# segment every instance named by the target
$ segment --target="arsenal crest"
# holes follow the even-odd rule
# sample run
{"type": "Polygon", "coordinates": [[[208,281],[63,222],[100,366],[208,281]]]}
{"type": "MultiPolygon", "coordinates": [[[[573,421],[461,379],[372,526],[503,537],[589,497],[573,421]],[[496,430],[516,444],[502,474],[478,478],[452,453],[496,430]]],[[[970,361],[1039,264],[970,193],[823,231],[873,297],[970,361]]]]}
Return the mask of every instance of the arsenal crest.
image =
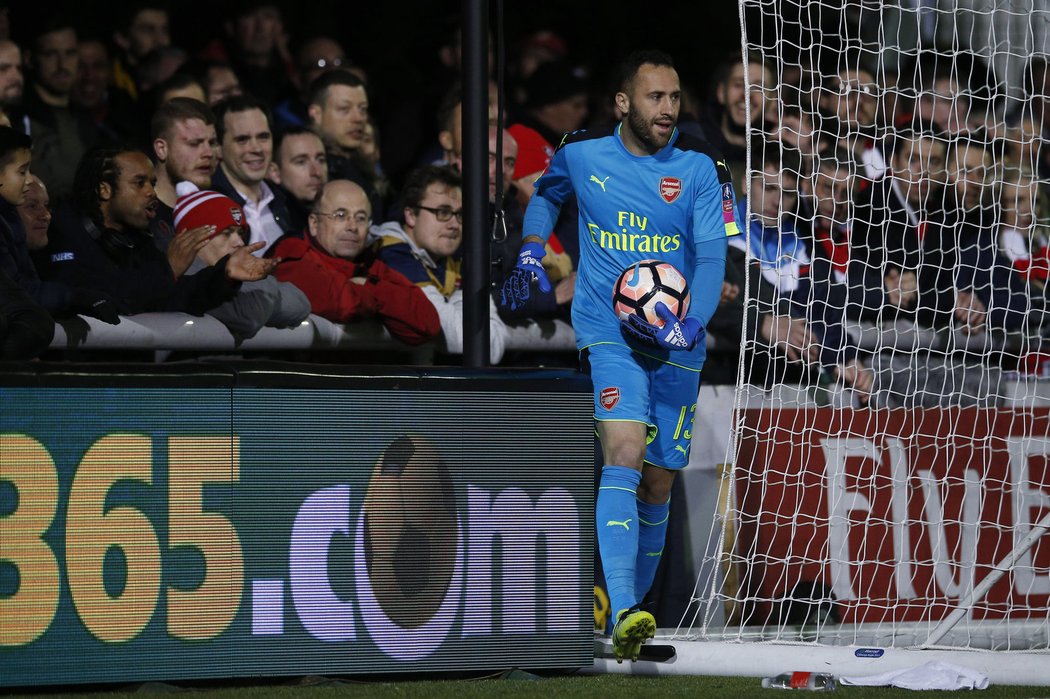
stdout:
{"type": "Polygon", "coordinates": [[[240,208],[236,207],[230,207],[230,213],[233,219],[238,225],[242,225],[242,212],[240,208]]]}
{"type": "Polygon", "coordinates": [[[659,184],[659,192],[661,197],[669,204],[674,202],[680,194],[682,189],[682,183],[680,179],[676,177],[662,177],[659,184]]]}
{"type": "Polygon", "coordinates": [[[618,402],[620,398],[620,391],[618,387],[609,387],[602,389],[599,395],[601,406],[607,410],[612,410],[618,402]]]}

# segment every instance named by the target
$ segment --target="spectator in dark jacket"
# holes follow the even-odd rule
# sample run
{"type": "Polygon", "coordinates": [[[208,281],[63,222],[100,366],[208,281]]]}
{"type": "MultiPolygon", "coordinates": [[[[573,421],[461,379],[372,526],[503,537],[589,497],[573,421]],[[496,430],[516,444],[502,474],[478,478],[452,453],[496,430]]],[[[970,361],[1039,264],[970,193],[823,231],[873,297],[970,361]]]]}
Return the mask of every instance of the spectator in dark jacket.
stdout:
{"type": "Polygon", "coordinates": [[[952,322],[965,333],[973,335],[990,330],[1020,330],[1025,321],[1028,304],[1027,290],[1021,279],[1012,273],[1009,258],[1000,252],[998,242],[998,211],[992,197],[993,159],[986,143],[970,138],[961,138],[952,143],[948,157],[945,224],[936,229],[938,235],[928,235],[924,241],[924,257],[921,280],[923,288],[928,290],[922,310],[927,322],[935,327],[946,327],[952,322]]]}
{"type": "Polygon", "coordinates": [[[319,136],[314,132],[304,127],[292,127],[278,135],[275,144],[273,161],[267,176],[273,188],[282,190],[291,218],[291,230],[302,234],[307,228],[307,218],[324,185],[328,180],[328,174],[325,147],[319,136]]]}
{"type": "Polygon", "coordinates": [[[48,313],[38,305],[16,284],[0,271],[0,361],[33,359],[47,349],[54,335],[55,325],[48,313]]]}
{"type": "Polygon", "coordinates": [[[227,62],[239,77],[244,92],[255,96],[269,104],[277,104],[293,94],[292,76],[294,67],[284,39],[286,33],[279,3],[269,0],[248,0],[241,2],[220,4],[221,8],[228,9],[226,21],[222,23],[225,29],[225,37],[210,44],[204,49],[203,58],[227,62]]]}
{"type": "Polygon", "coordinates": [[[31,174],[30,183],[26,192],[23,202],[16,207],[25,231],[27,246],[31,254],[35,251],[43,250],[46,246],[48,241],[48,234],[52,217],[49,194],[42,180],[31,174]]]}
{"type": "Polygon", "coordinates": [[[889,144],[890,171],[863,192],[857,205],[850,238],[849,282],[850,312],[852,317],[875,322],[900,318],[913,319],[918,301],[917,281],[924,238],[935,228],[946,154],[946,144],[936,136],[932,126],[916,125],[899,130],[889,144]]]}
{"type": "Polygon", "coordinates": [[[175,237],[165,254],[156,249],[147,231],[156,203],[153,166],[143,153],[132,150],[105,149],[90,151],[78,166],[75,179],[76,207],[68,207],[59,212],[47,251],[49,255],[48,277],[74,286],[91,288],[110,295],[123,315],[153,311],[181,311],[199,315],[232,297],[242,281],[261,279],[271,272],[276,262],[253,257],[251,253],[260,248],[258,244],[239,249],[213,266],[191,275],[185,273],[198,252],[215,232],[212,228],[200,228],[175,237]]]}
{"type": "MultiPolygon", "coordinates": [[[[0,126],[0,270],[13,282],[22,288],[34,302],[56,316],[66,316],[80,313],[93,316],[114,324],[120,322],[116,311],[105,295],[91,289],[72,287],[64,283],[42,281],[31,257],[26,228],[19,207],[23,206],[35,178],[29,172],[32,142],[29,137],[9,127],[0,126]]],[[[42,241],[36,241],[39,247],[46,243],[46,228],[42,241]]],[[[47,195],[42,183],[38,187],[47,195]]]]}
{"type": "MultiPolygon", "coordinates": [[[[730,247],[749,254],[743,260],[737,255],[734,259],[751,265],[749,298],[757,298],[757,312],[746,320],[748,337],[761,340],[756,345],[757,362],[747,363],[772,366],[772,350],[782,352],[791,361],[800,361],[806,365],[819,365],[828,376],[855,391],[863,403],[869,399],[874,377],[870,369],[863,363],[843,327],[844,291],[827,277],[815,279],[810,274],[812,259],[805,240],[798,235],[792,215],[795,202],[797,160],[768,147],[762,154],[762,171],[753,170],[751,180],[751,219],[747,218],[748,200],[742,196],[738,203],[737,220],[744,222],[743,235],[730,238],[730,247]]],[[[747,269],[738,267],[735,276],[744,279],[747,269]]]]}
{"type": "Polygon", "coordinates": [[[56,16],[48,21],[34,38],[32,50],[28,55],[32,81],[24,96],[25,113],[30,119],[30,131],[35,142],[33,169],[47,185],[53,198],[63,201],[71,195],[74,171],[80,158],[97,141],[97,132],[91,115],[71,102],[72,89],[77,79],[78,69],[77,34],[75,28],[68,20],[56,16]]]}
{"type": "Polygon", "coordinates": [[[218,144],[214,115],[204,103],[190,98],[176,97],[160,105],[153,114],[150,125],[152,152],[157,180],[155,187],[158,199],[150,228],[156,246],[164,253],[174,233],[173,212],[177,197],[175,188],[180,182],[189,181],[199,189],[208,189],[218,164],[216,152],[218,144]]]}
{"type": "Polygon", "coordinates": [[[250,232],[249,244],[264,243],[255,249],[262,255],[278,238],[287,233],[295,233],[283,191],[270,186],[265,179],[270,169],[273,153],[273,137],[270,117],[266,106],[251,96],[238,95],[219,102],[214,109],[217,135],[222,151],[221,164],[213,176],[212,188],[236,201],[243,209],[250,232]]]}
{"type": "Polygon", "coordinates": [[[385,211],[385,206],[373,182],[361,168],[355,154],[361,147],[366,134],[369,104],[365,83],[356,75],[346,70],[338,69],[322,73],[311,85],[307,109],[311,126],[321,137],[325,143],[329,180],[343,179],[352,181],[362,187],[368,196],[371,207],[377,222],[382,222],[385,211]]]}

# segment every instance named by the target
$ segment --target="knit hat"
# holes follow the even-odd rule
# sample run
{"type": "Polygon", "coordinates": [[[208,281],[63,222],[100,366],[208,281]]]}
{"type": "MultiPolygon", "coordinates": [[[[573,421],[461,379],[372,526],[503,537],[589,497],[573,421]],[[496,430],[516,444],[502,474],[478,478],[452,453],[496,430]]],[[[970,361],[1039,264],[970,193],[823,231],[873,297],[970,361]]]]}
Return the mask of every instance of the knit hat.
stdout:
{"type": "Polygon", "coordinates": [[[210,190],[200,190],[191,182],[185,181],[179,183],[176,187],[177,200],[174,209],[174,225],[176,234],[198,227],[212,225],[216,226],[216,235],[234,225],[242,229],[246,226],[243,210],[234,200],[218,192],[210,190]]]}
{"type": "Polygon", "coordinates": [[[509,133],[513,136],[518,145],[518,154],[513,176],[514,180],[545,170],[549,164],[550,160],[553,155],[554,149],[536,130],[520,124],[515,124],[508,128],[509,133]]]}

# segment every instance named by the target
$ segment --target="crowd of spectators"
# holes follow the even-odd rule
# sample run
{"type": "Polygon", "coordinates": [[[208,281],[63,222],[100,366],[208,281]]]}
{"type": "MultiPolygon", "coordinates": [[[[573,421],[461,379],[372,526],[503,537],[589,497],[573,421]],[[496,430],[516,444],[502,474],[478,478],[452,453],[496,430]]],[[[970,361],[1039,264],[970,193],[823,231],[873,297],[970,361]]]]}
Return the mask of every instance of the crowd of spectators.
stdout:
{"type": "MultiPolygon", "coordinates": [[[[213,315],[237,338],[249,338],[264,326],[294,327],[311,313],[339,323],[377,318],[397,343],[413,345],[438,339],[451,354],[462,348],[462,102],[457,51],[442,47],[431,115],[434,138],[406,157],[384,158],[379,123],[369,107],[374,77],[332,36],[287,37],[279,5],[264,1],[233,4],[216,40],[191,55],[169,31],[170,6],[148,0],[127,6],[110,37],[97,35],[56,14],[32,27],[8,26],[0,39],[0,267],[7,303],[23,314],[0,329],[26,328],[26,340],[4,340],[4,357],[36,356],[51,341],[39,318],[87,315],[115,325],[126,315],[159,310],[213,315]]],[[[880,346],[861,343],[855,325],[910,327],[980,339],[981,365],[1037,372],[1050,257],[1041,179],[1050,174],[1045,62],[1032,61],[1023,109],[1005,110],[961,82],[962,68],[946,54],[918,54],[907,71],[874,70],[865,54],[842,51],[832,65],[787,67],[737,53],[711,67],[709,91],[703,97],[685,84],[679,127],[712,142],[734,172],[741,236],[731,242],[720,309],[708,330],[707,383],[735,383],[742,337],[749,381],[763,385],[789,380],[841,384],[862,404],[902,404],[915,393],[893,383],[901,367],[880,359],[880,346]]],[[[553,288],[515,309],[500,307],[498,289],[520,246],[524,206],[563,133],[618,118],[586,65],[577,65],[565,39],[546,29],[516,39],[509,47],[503,123],[497,107],[498,84],[490,84],[490,188],[493,301],[490,312],[491,361],[534,363],[548,358],[507,356],[507,328],[528,318],[569,319],[579,247],[575,208],[567,204],[544,257],[553,288]]],[[[952,363],[933,357],[924,376],[952,363]]]]}
{"type": "Polygon", "coordinates": [[[735,159],[750,145],[750,202],[741,201],[737,214],[748,234],[732,244],[740,271],[753,264],[750,297],[758,301],[743,328],[755,354],[747,364],[750,381],[764,386],[802,372],[801,383],[839,382],[852,390],[857,403],[891,406],[977,405],[996,398],[1001,373],[1047,374],[1046,222],[1040,183],[1047,176],[1045,139],[1050,133],[1050,115],[1041,92],[1048,65],[1037,57],[1030,62],[1028,94],[1007,100],[1007,90],[965,80],[988,72],[974,56],[950,51],[919,51],[897,75],[865,67],[878,62],[877,54],[846,50],[834,55],[834,64],[788,71],[748,57],[748,75],[757,88],[746,111],[736,64],[717,91],[723,118],[702,122],[709,138],[735,159]],[[876,329],[875,340],[859,344],[864,326],[876,329]],[[750,143],[740,122],[745,114],[751,120],[750,143]]]}
{"type": "MultiPolygon", "coordinates": [[[[312,313],[336,323],[378,319],[395,342],[410,346],[436,340],[449,355],[462,352],[462,110],[458,51],[440,50],[444,79],[429,89],[443,96],[434,105],[435,142],[425,143],[393,179],[382,166],[379,126],[370,109],[370,77],[365,67],[351,62],[339,40],[330,36],[288,37],[280,4],[265,1],[230,3],[226,19],[212,26],[224,33],[191,55],[170,32],[171,6],[148,1],[129,4],[105,37],[56,12],[22,28],[7,22],[0,35],[0,164],[6,177],[0,209],[0,270],[38,306],[40,318],[67,319],[85,315],[118,326],[124,317],[146,312],[180,312],[220,319],[237,341],[253,337],[262,327],[295,327],[312,313]]],[[[561,61],[568,51],[561,38],[544,32],[519,47],[515,89],[522,97],[508,120],[527,146],[519,173],[517,140],[496,124],[498,87],[491,85],[490,198],[493,220],[493,289],[497,288],[520,242],[521,217],[534,181],[543,170],[561,133],[581,127],[587,112],[587,84],[580,73],[561,61]]],[[[501,362],[508,323],[544,316],[568,319],[575,257],[553,237],[551,263],[558,289],[505,316],[491,303],[491,361],[501,362]]],[[[9,343],[18,358],[40,355],[53,334],[35,331],[31,341],[9,343]]],[[[575,238],[575,227],[567,218],[564,236],[575,238]]]]}

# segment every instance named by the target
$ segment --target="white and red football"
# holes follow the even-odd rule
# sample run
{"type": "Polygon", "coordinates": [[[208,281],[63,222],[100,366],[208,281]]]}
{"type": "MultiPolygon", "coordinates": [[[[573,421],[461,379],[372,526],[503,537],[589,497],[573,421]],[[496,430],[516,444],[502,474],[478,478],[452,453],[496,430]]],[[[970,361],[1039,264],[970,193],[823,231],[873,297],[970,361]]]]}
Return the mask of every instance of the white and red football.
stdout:
{"type": "Polygon", "coordinates": [[[613,307],[619,319],[624,322],[632,315],[636,315],[655,326],[662,327],[665,323],[656,313],[656,304],[661,301],[680,319],[684,318],[688,310],[690,299],[690,293],[686,279],[672,264],[654,259],[647,259],[632,264],[621,273],[613,288],[613,307]]]}

